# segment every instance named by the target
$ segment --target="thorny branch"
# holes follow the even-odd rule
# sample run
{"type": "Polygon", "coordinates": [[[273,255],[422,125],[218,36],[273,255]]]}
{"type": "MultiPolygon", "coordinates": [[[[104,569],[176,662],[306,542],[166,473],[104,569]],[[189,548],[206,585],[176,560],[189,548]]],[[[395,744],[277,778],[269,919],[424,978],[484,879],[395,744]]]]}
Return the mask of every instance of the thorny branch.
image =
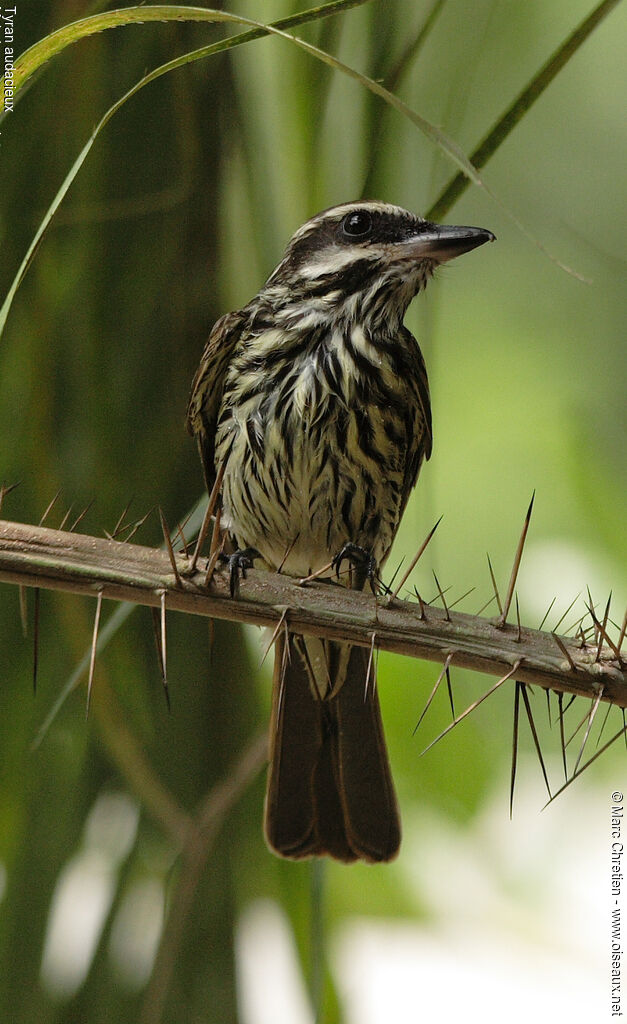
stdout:
{"type": "Polygon", "coordinates": [[[293,630],[442,663],[475,670],[552,690],[604,701],[627,708],[627,689],[623,660],[613,643],[603,642],[607,627],[594,616],[591,642],[580,626],[577,638],[565,637],[504,622],[503,613],[497,620],[438,608],[424,602],[403,601],[394,595],[378,598],[315,580],[305,586],[281,574],[252,570],[241,582],[237,599],[230,598],[228,577],[218,567],[207,584],[206,558],[200,559],[194,571],[188,555],[144,546],[0,520],[0,581],[39,588],[56,589],[159,608],[163,623],[166,609],[273,627],[283,620],[293,630]]]}

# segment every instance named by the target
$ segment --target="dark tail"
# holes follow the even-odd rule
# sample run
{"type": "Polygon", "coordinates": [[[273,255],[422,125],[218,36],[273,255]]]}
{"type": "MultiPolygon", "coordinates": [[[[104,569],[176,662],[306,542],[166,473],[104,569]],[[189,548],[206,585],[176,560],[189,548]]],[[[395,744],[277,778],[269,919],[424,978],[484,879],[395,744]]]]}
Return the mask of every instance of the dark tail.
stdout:
{"type": "MultiPolygon", "coordinates": [[[[267,789],[265,827],[268,844],[280,855],[291,858],[327,855],[346,862],[362,859],[369,862],[389,861],[397,854],[400,842],[400,820],[386,749],[373,670],[366,689],[369,653],[365,648],[351,647],[345,681],[336,695],[323,700],[314,694],[301,652],[303,639],[290,633],[288,647],[283,636],[276,641],[270,749],[270,764],[267,789]]],[[[337,648],[328,661],[338,663],[340,645],[329,645],[337,648]]]]}

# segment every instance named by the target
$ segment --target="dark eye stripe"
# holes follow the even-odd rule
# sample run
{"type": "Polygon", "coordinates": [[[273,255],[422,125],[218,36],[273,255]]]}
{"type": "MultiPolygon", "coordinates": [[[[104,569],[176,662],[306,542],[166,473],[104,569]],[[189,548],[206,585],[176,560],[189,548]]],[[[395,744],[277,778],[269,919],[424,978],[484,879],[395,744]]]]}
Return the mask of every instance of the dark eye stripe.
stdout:
{"type": "Polygon", "coordinates": [[[307,286],[307,294],[314,297],[324,295],[331,291],[339,291],[344,297],[348,297],[358,291],[363,290],[377,273],[378,265],[371,260],[366,258],[353,261],[345,268],[322,276],[307,286]]]}

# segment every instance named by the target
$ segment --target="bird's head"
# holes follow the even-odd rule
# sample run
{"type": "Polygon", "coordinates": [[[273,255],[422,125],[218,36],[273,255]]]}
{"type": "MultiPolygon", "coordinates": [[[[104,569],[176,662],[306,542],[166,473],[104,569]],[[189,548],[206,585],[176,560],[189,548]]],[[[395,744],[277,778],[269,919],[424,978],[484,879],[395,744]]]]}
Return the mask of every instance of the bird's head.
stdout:
{"type": "Polygon", "coordinates": [[[284,290],[291,303],[315,300],[336,315],[343,311],[349,316],[369,315],[387,322],[401,320],[411,299],[424,287],[437,266],[494,238],[492,232],[480,228],[437,225],[396,206],[376,201],[364,201],[340,205],[323,211],[300,227],[289,242],[283,259],[266,283],[265,290],[276,293],[284,290]]]}

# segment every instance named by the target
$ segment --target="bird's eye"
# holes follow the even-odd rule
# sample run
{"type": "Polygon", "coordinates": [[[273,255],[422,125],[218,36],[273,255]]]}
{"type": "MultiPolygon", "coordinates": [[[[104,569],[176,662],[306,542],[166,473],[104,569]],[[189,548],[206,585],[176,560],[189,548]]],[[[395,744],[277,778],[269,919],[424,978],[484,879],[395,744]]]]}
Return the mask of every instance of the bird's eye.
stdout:
{"type": "Polygon", "coordinates": [[[363,210],[359,211],[355,211],[346,215],[342,223],[342,228],[344,235],[353,238],[362,238],[369,234],[372,228],[372,216],[366,211],[363,210]]]}

